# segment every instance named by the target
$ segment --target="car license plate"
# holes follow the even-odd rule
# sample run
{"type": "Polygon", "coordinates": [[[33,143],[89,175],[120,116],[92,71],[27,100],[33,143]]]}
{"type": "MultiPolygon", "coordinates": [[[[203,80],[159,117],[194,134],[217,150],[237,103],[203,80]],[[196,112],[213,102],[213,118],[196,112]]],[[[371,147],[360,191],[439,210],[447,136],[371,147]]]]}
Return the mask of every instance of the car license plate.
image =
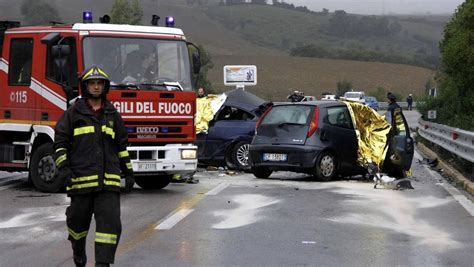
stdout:
{"type": "Polygon", "coordinates": [[[287,154],[273,153],[264,153],[263,156],[263,161],[287,161],[287,154]]]}
{"type": "Polygon", "coordinates": [[[138,171],[153,171],[157,170],[157,166],[156,163],[138,163],[138,171]]]}

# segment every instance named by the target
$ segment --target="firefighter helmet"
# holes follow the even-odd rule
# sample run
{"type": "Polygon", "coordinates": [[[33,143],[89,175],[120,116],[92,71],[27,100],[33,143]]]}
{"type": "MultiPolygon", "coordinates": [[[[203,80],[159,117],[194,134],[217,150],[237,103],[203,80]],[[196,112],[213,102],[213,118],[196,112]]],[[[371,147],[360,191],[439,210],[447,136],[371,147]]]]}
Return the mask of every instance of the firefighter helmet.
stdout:
{"type": "Polygon", "coordinates": [[[110,80],[108,75],[102,69],[97,66],[91,66],[91,67],[85,70],[81,76],[81,90],[82,96],[87,97],[92,97],[92,96],[88,90],[87,85],[87,81],[97,79],[105,81],[104,82],[104,88],[100,97],[105,99],[105,97],[109,90],[110,86],[110,80]]]}
{"type": "Polygon", "coordinates": [[[389,92],[387,94],[387,99],[391,100],[392,101],[396,101],[396,97],[393,93],[389,92]]]}

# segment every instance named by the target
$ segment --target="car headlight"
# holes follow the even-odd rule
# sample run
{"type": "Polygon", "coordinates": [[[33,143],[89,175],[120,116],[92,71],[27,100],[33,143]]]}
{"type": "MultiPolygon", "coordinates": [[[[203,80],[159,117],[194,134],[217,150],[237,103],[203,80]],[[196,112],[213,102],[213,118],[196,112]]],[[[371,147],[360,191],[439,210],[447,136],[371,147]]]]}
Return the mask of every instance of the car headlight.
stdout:
{"type": "Polygon", "coordinates": [[[182,150],[181,151],[181,158],[184,159],[196,159],[197,154],[195,149],[184,149],[182,150]]]}

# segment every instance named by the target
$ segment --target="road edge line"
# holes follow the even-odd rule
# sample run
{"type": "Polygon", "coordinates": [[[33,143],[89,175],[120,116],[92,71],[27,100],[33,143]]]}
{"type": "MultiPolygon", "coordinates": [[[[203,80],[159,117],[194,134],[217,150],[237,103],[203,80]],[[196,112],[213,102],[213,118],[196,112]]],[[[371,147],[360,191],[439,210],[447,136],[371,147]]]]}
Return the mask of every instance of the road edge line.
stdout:
{"type": "MultiPolygon", "coordinates": [[[[473,218],[474,216],[474,203],[471,201],[465,196],[456,188],[450,184],[448,183],[440,183],[439,185],[449,193],[473,218]]],[[[426,165],[422,165],[428,172],[431,177],[438,178],[434,176],[438,176],[445,180],[445,178],[441,175],[427,166],[426,165]]],[[[418,154],[420,153],[415,152],[418,156],[422,156],[418,154]]]]}
{"type": "Polygon", "coordinates": [[[447,175],[454,180],[455,183],[459,185],[470,194],[474,197],[474,183],[464,176],[458,171],[447,163],[440,159],[436,152],[433,151],[424,145],[425,144],[418,143],[416,147],[417,147],[420,152],[430,158],[436,158],[438,159],[438,163],[444,170],[447,175]]]}

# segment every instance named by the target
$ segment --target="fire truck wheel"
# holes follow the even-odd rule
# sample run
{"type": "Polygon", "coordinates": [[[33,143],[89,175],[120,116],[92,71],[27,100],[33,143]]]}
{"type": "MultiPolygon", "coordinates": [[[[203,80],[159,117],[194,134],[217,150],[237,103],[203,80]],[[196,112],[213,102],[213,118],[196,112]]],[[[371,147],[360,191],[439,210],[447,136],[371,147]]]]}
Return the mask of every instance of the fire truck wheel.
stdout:
{"type": "Polygon", "coordinates": [[[59,180],[56,174],[55,162],[53,157],[54,151],[52,143],[47,143],[39,146],[33,154],[31,160],[29,171],[29,175],[34,186],[39,190],[43,192],[51,193],[55,193],[61,190],[64,186],[64,182],[59,180]]]}
{"type": "Polygon", "coordinates": [[[249,160],[249,146],[250,146],[249,142],[244,141],[240,141],[233,147],[231,155],[232,159],[232,162],[237,170],[241,170],[246,171],[250,170],[249,160]]]}
{"type": "Polygon", "coordinates": [[[171,181],[173,177],[173,175],[157,175],[155,176],[135,176],[135,180],[136,184],[140,186],[143,189],[148,190],[152,190],[161,189],[167,186],[171,181]]]}

